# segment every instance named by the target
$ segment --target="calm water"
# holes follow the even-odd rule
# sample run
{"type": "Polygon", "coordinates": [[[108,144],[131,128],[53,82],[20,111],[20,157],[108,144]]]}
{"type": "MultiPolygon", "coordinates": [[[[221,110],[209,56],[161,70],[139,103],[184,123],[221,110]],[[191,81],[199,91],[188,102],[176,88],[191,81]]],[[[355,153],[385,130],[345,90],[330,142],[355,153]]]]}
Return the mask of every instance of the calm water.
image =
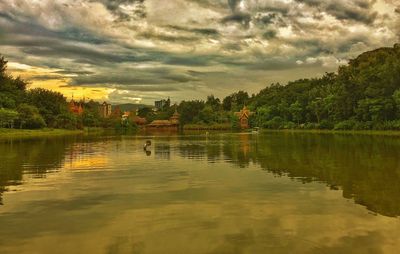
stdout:
{"type": "Polygon", "coordinates": [[[267,133],[263,134],[212,134],[208,136],[138,137],[76,137],[18,141],[4,141],[0,143],[0,253],[226,253],[399,253],[400,243],[400,138],[375,136],[365,136],[267,133]],[[152,139],[151,153],[145,153],[141,147],[146,139],[152,139]]]}

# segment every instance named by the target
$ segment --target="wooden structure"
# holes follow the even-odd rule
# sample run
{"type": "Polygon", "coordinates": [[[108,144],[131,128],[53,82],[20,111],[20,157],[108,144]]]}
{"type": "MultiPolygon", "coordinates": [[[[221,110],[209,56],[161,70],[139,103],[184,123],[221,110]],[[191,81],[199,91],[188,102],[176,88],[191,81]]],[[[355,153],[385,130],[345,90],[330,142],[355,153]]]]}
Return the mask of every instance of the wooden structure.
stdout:
{"type": "Polygon", "coordinates": [[[146,128],[150,129],[167,130],[178,130],[179,128],[179,120],[180,116],[178,112],[175,109],[175,112],[169,120],[155,120],[146,126],[146,128]]]}
{"type": "Polygon", "coordinates": [[[250,127],[249,124],[249,119],[252,114],[253,114],[245,105],[242,110],[239,111],[241,112],[235,112],[235,114],[239,119],[239,121],[241,129],[248,129],[250,127]]]}

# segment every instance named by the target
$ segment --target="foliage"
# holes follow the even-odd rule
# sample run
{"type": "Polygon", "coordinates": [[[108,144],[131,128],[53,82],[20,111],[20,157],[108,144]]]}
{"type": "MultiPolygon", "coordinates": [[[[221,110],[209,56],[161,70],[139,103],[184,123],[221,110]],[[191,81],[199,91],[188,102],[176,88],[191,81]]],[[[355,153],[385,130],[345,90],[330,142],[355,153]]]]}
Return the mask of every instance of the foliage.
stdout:
{"type": "Polygon", "coordinates": [[[231,124],[231,128],[234,130],[240,130],[240,122],[238,116],[234,115],[232,115],[230,120],[231,124]]]}
{"type": "Polygon", "coordinates": [[[59,128],[63,128],[72,130],[77,128],[77,121],[78,123],[77,117],[73,114],[69,112],[65,112],[63,113],[58,115],[55,120],[55,127],[59,128]]]}
{"type": "Polygon", "coordinates": [[[46,126],[45,120],[43,118],[40,114],[38,109],[34,106],[26,104],[20,104],[17,109],[19,115],[18,120],[19,128],[34,129],[38,129],[42,128],[46,126]]]}
{"type": "Polygon", "coordinates": [[[12,128],[14,127],[14,123],[18,118],[18,113],[17,111],[1,108],[0,109],[0,127],[2,128],[6,127],[8,128],[12,128]]]}
{"type": "MultiPolygon", "coordinates": [[[[376,49],[362,54],[356,58],[349,61],[348,65],[339,67],[337,73],[326,73],[322,78],[306,79],[301,79],[282,85],[278,83],[269,85],[257,94],[250,97],[246,91],[238,91],[227,96],[221,100],[210,94],[205,101],[199,100],[183,101],[177,106],[168,106],[155,113],[150,107],[143,107],[138,110],[138,116],[146,118],[148,122],[155,120],[165,120],[171,117],[176,108],[180,114],[180,125],[202,125],[229,124],[234,128],[238,128],[238,121],[233,114],[241,109],[246,105],[255,113],[249,120],[251,126],[259,126],[275,129],[290,129],[297,128],[306,129],[367,130],[376,129],[381,130],[398,129],[398,123],[400,116],[400,47],[396,45],[393,47],[376,49]]],[[[81,102],[85,109],[83,114],[77,117],[69,113],[68,106],[65,98],[59,93],[40,88],[26,90],[27,83],[19,78],[15,78],[7,74],[7,61],[0,57],[0,106],[3,116],[0,123],[11,126],[18,121],[20,127],[44,126],[73,129],[85,126],[95,127],[99,126],[110,127],[120,126],[122,112],[115,109],[112,116],[105,120],[99,116],[99,103],[92,101],[87,103],[81,102]],[[11,111],[18,111],[20,115],[17,120],[11,111]],[[44,118],[45,124],[41,123],[44,118]]]]}
{"type": "Polygon", "coordinates": [[[46,121],[47,125],[51,127],[55,125],[55,120],[57,115],[67,112],[67,103],[65,97],[60,93],[48,90],[41,88],[35,88],[27,92],[27,102],[32,105],[36,106],[39,110],[40,113],[46,121]]]}
{"type": "Polygon", "coordinates": [[[350,61],[348,65],[340,67],[337,74],[333,73],[326,73],[322,78],[310,79],[303,79],[288,83],[287,85],[273,84],[262,90],[250,99],[251,106],[257,109],[257,123],[267,128],[284,128],[287,121],[296,123],[295,128],[345,129],[377,129],[396,128],[396,125],[388,124],[400,118],[400,47],[392,48],[383,48],[365,53],[350,61]]]}

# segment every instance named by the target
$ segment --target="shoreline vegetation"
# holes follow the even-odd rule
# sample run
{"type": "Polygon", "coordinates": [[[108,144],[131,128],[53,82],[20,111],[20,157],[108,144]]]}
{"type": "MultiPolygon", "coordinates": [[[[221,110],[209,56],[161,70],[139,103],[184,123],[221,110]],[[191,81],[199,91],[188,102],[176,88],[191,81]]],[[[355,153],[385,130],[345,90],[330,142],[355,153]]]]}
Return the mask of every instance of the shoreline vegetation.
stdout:
{"type": "Polygon", "coordinates": [[[400,131],[396,130],[333,130],[313,129],[309,130],[301,129],[263,129],[262,132],[266,133],[270,132],[271,133],[286,133],[290,134],[294,133],[305,134],[330,134],[351,135],[366,135],[387,136],[399,136],[400,138],[400,131]]]}
{"type": "MultiPolygon", "coordinates": [[[[112,129],[98,128],[86,128],[82,130],[50,129],[48,128],[32,130],[20,129],[12,129],[0,128],[0,140],[15,139],[45,138],[70,136],[81,135],[100,135],[112,132],[112,129]]],[[[314,129],[310,130],[302,129],[262,129],[259,133],[273,133],[296,134],[327,134],[350,135],[360,135],[383,136],[389,136],[400,137],[400,131],[378,130],[320,130],[314,129]]],[[[216,131],[220,134],[220,131],[227,132],[233,131],[225,125],[221,126],[212,126],[212,127],[197,125],[192,125],[183,129],[183,133],[187,132],[196,131],[197,134],[200,131],[216,131]]]]}
{"type": "Polygon", "coordinates": [[[83,130],[78,130],[56,129],[49,129],[47,128],[31,130],[29,129],[12,129],[0,128],[0,140],[2,139],[15,138],[27,138],[46,137],[65,136],[83,134],[86,132],[83,130]]]}
{"type": "Polygon", "coordinates": [[[77,129],[73,130],[63,129],[53,129],[49,128],[35,129],[20,129],[0,128],[0,140],[9,139],[19,139],[34,138],[61,137],[65,136],[84,135],[95,135],[107,133],[110,129],[103,128],[99,128],[91,127],[92,128],[77,129]]]}
{"type": "MultiPolygon", "coordinates": [[[[48,129],[64,129],[79,132],[88,128],[114,130],[118,133],[134,133],[143,128],[140,122],[149,123],[166,121],[176,114],[180,116],[177,123],[182,131],[189,130],[201,131],[210,130],[225,130],[238,131],[242,128],[253,127],[294,132],[380,133],[384,132],[393,133],[400,131],[400,44],[396,44],[392,47],[381,48],[364,53],[349,61],[347,65],[340,66],[337,72],[327,73],[319,78],[293,80],[284,85],[278,83],[268,85],[257,93],[250,95],[245,91],[239,91],[231,94],[222,99],[209,95],[206,100],[185,100],[173,106],[169,102],[161,107],[143,106],[134,111],[124,113],[117,105],[109,116],[105,117],[100,114],[100,103],[92,100],[88,101],[83,100],[79,101],[79,112],[70,109],[74,101],[68,103],[66,98],[60,93],[40,88],[28,89],[27,83],[19,77],[15,78],[7,73],[7,61],[0,56],[0,128],[19,129],[37,129],[49,134],[48,129]],[[238,115],[241,112],[248,112],[245,125],[238,115]]],[[[29,136],[37,132],[21,131],[23,135],[29,136]]],[[[17,135],[3,130],[4,135],[17,135]]],[[[63,131],[55,131],[53,135],[63,131]]]]}

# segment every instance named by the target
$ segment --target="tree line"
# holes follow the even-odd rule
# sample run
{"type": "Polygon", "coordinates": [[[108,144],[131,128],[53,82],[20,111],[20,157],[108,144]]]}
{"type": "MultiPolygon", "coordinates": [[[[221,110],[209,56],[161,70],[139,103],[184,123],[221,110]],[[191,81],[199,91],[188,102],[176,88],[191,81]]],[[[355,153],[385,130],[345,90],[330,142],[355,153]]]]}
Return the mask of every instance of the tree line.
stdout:
{"type": "MultiPolygon", "coordinates": [[[[229,95],[221,100],[212,95],[208,96],[206,100],[197,100],[183,101],[176,105],[169,106],[158,112],[154,112],[151,107],[143,107],[138,110],[138,116],[146,118],[148,123],[154,120],[169,119],[176,109],[180,114],[181,125],[195,124],[208,126],[218,124],[228,124],[233,128],[239,128],[238,120],[234,113],[246,106],[254,113],[250,118],[250,125],[273,129],[324,129],[347,130],[400,130],[400,45],[396,43],[393,47],[381,48],[364,53],[352,60],[345,66],[340,66],[336,73],[327,73],[320,78],[306,79],[301,79],[282,85],[278,83],[269,85],[256,94],[250,95],[244,91],[239,91],[229,95]]],[[[6,74],[6,61],[0,57],[0,127],[21,128],[41,128],[45,126],[57,128],[80,128],[84,126],[95,126],[108,127],[121,125],[120,114],[110,118],[104,119],[99,116],[99,103],[92,101],[84,104],[84,112],[80,117],[69,112],[66,99],[59,93],[39,88],[27,90],[25,81],[6,74]]],[[[135,126],[134,122],[130,121],[127,125],[135,126]]]]}
{"type": "Polygon", "coordinates": [[[324,129],[347,130],[400,130],[400,43],[392,47],[382,48],[364,53],[354,59],[350,60],[348,64],[340,67],[336,73],[327,73],[320,78],[306,79],[301,79],[282,85],[278,83],[269,85],[258,93],[250,96],[244,91],[235,92],[221,100],[211,95],[205,101],[199,100],[183,101],[177,106],[183,124],[209,124],[230,122],[235,128],[238,120],[233,113],[239,111],[245,105],[254,112],[250,119],[250,125],[272,129],[324,129]]]}
{"type": "MultiPolygon", "coordinates": [[[[27,89],[27,82],[18,77],[16,78],[7,73],[7,62],[4,57],[0,57],[0,128],[34,129],[38,129],[46,127],[50,128],[73,129],[81,129],[85,126],[90,127],[104,127],[119,128],[126,127],[126,123],[121,123],[121,115],[112,115],[112,117],[106,118],[101,117],[99,111],[100,103],[92,100],[86,102],[83,100],[75,102],[84,108],[82,114],[75,114],[70,111],[68,101],[61,93],[41,88],[27,89]]],[[[129,128],[134,124],[130,123],[129,128]]]]}

